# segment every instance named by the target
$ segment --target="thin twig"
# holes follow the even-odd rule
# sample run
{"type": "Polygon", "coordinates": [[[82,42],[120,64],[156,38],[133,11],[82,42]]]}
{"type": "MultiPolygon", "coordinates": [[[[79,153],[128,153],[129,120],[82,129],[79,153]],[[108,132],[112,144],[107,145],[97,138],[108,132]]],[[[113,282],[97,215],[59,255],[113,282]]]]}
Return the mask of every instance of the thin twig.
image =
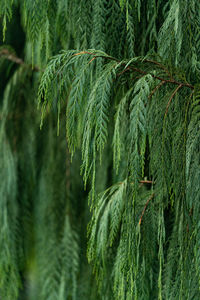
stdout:
{"type": "Polygon", "coordinates": [[[145,184],[154,184],[154,182],[150,180],[141,180],[138,182],[145,184]]]}
{"type": "Polygon", "coordinates": [[[95,57],[94,57],[89,61],[88,65],[89,64],[94,60],[97,58],[95,57]]]}
{"type": "Polygon", "coordinates": [[[132,66],[132,70],[136,71],[136,72],[146,75],[150,74],[148,75],[150,75],[154,78],[166,83],[169,83],[174,84],[180,86],[180,85],[183,86],[187,87],[191,89],[195,89],[193,88],[195,87],[187,83],[182,83],[177,81],[173,79],[165,79],[150,73],[144,71],[140,69],[133,67],[132,66]]]}
{"type": "Polygon", "coordinates": [[[121,76],[121,75],[130,70],[130,68],[128,67],[126,68],[119,73],[118,72],[117,76],[121,76]]]}
{"type": "Polygon", "coordinates": [[[146,210],[149,203],[153,198],[155,194],[152,194],[148,199],[145,205],[140,218],[139,221],[139,225],[141,225],[142,219],[146,210]]]}
{"type": "MultiPolygon", "coordinates": [[[[141,185],[146,184],[154,184],[154,182],[150,180],[140,180],[139,182],[141,185]]],[[[123,184],[123,180],[122,182],[119,182],[119,184],[123,184]]],[[[133,184],[133,182],[130,183],[133,184]]]]}
{"type": "Polygon", "coordinates": [[[153,89],[148,98],[150,99],[153,95],[165,82],[166,81],[162,81],[153,89]]]}
{"type": "Polygon", "coordinates": [[[183,85],[181,83],[174,91],[171,96],[169,100],[166,108],[165,115],[166,116],[171,102],[173,98],[178,91],[183,85]]]}
{"type": "Polygon", "coordinates": [[[169,72],[166,68],[165,66],[164,66],[160,63],[152,60],[146,59],[143,61],[145,62],[154,64],[158,66],[166,72],[171,79],[171,74],[169,72]]]}

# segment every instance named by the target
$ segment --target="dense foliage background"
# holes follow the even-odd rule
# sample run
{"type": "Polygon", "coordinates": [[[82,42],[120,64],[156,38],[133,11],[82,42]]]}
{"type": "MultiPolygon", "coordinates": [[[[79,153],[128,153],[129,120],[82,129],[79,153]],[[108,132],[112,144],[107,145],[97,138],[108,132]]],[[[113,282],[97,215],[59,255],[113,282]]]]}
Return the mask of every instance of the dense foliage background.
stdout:
{"type": "Polygon", "coordinates": [[[0,299],[5,300],[97,300],[200,299],[200,72],[200,0],[87,0],[83,1],[51,0],[0,0],[1,43],[0,54],[0,299]]]}

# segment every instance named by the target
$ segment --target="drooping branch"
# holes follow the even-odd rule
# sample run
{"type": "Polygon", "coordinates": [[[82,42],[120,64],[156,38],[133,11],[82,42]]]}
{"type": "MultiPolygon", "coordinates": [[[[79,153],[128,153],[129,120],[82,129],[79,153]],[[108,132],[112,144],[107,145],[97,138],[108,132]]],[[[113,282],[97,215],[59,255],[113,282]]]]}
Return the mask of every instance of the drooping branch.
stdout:
{"type": "Polygon", "coordinates": [[[136,72],[140,73],[144,75],[148,75],[148,74],[152,76],[152,77],[161,81],[162,82],[169,83],[180,86],[180,85],[183,86],[187,87],[191,89],[195,89],[193,88],[195,87],[187,83],[182,83],[178,81],[177,81],[174,79],[166,79],[155,75],[142,70],[138,68],[132,67],[130,68],[136,72]]]}
{"type": "Polygon", "coordinates": [[[148,199],[145,205],[140,218],[139,221],[139,225],[141,225],[142,219],[146,210],[149,203],[153,198],[155,195],[156,194],[152,194],[148,199]]]}
{"type": "Polygon", "coordinates": [[[160,63],[152,60],[146,59],[143,61],[149,63],[156,65],[162,69],[167,73],[170,78],[171,78],[171,76],[169,72],[165,66],[164,66],[160,63]]]}
{"type": "MultiPolygon", "coordinates": [[[[165,83],[169,83],[180,86],[189,88],[193,90],[194,88],[194,86],[188,83],[186,83],[180,82],[170,77],[170,79],[166,79],[147,72],[143,70],[130,65],[124,70],[125,71],[120,73],[122,74],[128,70],[130,70],[130,69],[138,73],[145,75],[150,75],[154,78],[159,80],[160,81],[165,83]]],[[[121,61],[113,57],[104,55],[97,55],[91,52],[87,51],[82,51],[80,52],[75,54],[72,56],[76,56],[86,54],[91,55],[95,58],[102,58],[115,61],[119,63],[121,61]]],[[[170,75],[167,69],[162,65],[161,64],[151,60],[144,60],[141,62],[146,63],[152,63],[157,65],[162,69],[170,76],[170,75]]],[[[124,64],[123,62],[122,65],[126,66],[125,62],[124,64]]],[[[90,61],[91,62],[93,59],[90,61]]]]}
{"type": "Polygon", "coordinates": [[[169,100],[166,108],[165,115],[166,116],[171,102],[173,98],[178,91],[183,85],[181,83],[174,91],[171,96],[169,100]]]}
{"type": "Polygon", "coordinates": [[[162,81],[153,89],[148,98],[150,99],[153,95],[165,82],[166,81],[162,81]]]}

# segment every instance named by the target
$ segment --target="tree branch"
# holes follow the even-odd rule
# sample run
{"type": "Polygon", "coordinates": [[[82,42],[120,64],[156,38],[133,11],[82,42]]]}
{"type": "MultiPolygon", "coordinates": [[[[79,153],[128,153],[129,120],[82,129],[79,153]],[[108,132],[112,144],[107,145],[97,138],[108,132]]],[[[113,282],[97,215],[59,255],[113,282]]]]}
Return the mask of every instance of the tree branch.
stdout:
{"type": "Polygon", "coordinates": [[[166,116],[171,102],[173,98],[178,91],[183,85],[181,83],[174,91],[171,96],[169,100],[166,108],[165,115],[166,116]]]}
{"type": "Polygon", "coordinates": [[[154,182],[149,180],[141,180],[138,182],[145,184],[154,184],[154,182]]]}
{"type": "Polygon", "coordinates": [[[149,203],[153,198],[155,195],[156,194],[152,194],[148,199],[145,205],[140,218],[139,221],[139,225],[141,225],[142,219],[146,210],[149,203]]]}
{"type": "MultiPolygon", "coordinates": [[[[17,56],[10,52],[9,51],[8,49],[2,49],[0,52],[0,57],[2,57],[15,63],[21,65],[28,67],[32,67],[31,66],[25,63],[22,59],[17,57],[17,56]]],[[[31,69],[34,71],[38,71],[36,72],[42,71],[38,68],[40,67],[35,66],[31,69]]]]}
{"type": "MultiPolygon", "coordinates": [[[[168,79],[163,78],[147,72],[141,69],[137,68],[136,68],[133,66],[129,65],[129,69],[131,69],[136,72],[145,75],[150,75],[154,78],[166,83],[170,83],[176,85],[191,88],[189,89],[194,89],[194,86],[188,83],[183,83],[176,80],[172,78],[168,79]]],[[[82,51],[80,52],[75,54],[72,56],[76,56],[84,54],[88,54],[94,56],[95,58],[99,58],[98,57],[106,59],[115,61],[119,63],[121,61],[115,58],[110,56],[98,55],[95,54],[88,51],[82,51]]],[[[144,62],[152,63],[157,65],[161,68],[165,70],[165,72],[167,72],[170,78],[169,73],[164,66],[159,63],[158,63],[154,61],[148,60],[144,60],[144,62]]],[[[121,65],[126,65],[125,63],[121,65]]]]}
{"type": "Polygon", "coordinates": [[[150,99],[153,95],[165,82],[166,81],[162,81],[153,89],[148,98],[150,99]]]}

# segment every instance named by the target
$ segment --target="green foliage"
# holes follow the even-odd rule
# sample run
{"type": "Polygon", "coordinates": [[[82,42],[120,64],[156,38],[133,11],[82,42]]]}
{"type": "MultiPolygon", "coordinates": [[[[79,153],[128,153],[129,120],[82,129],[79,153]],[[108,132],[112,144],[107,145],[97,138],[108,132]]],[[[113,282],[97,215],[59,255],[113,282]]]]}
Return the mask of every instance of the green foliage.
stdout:
{"type": "Polygon", "coordinates": [[[12,16],[12,8],[13,0],[1,0],[0,3],[0,16],[3,17],[3,38],[5,41],[5,34],[7,27],[7,18],[10,22],[10,20],[12,16]]]}
{"type": "Polygon", "coordinates": [[[140,1],[125,0],[49,1],[27,0],[10,1],[0,0],[0,13],[3,37],[11,37],[10,47],[0,46],[0,70],[3,80],[0,86],[0,260],[0,295],[1,299],[82,300],[125,300],[180,299],[187,300],[200,298],[200,227],[199,222],[200,204],[200,136],[199,131],[200,111],[200,5],[198,0],[140,1]],[[11,19],[21,24],[21,36],[24,30],[24,42],[15,53],[14,30],[11,19]]]}

